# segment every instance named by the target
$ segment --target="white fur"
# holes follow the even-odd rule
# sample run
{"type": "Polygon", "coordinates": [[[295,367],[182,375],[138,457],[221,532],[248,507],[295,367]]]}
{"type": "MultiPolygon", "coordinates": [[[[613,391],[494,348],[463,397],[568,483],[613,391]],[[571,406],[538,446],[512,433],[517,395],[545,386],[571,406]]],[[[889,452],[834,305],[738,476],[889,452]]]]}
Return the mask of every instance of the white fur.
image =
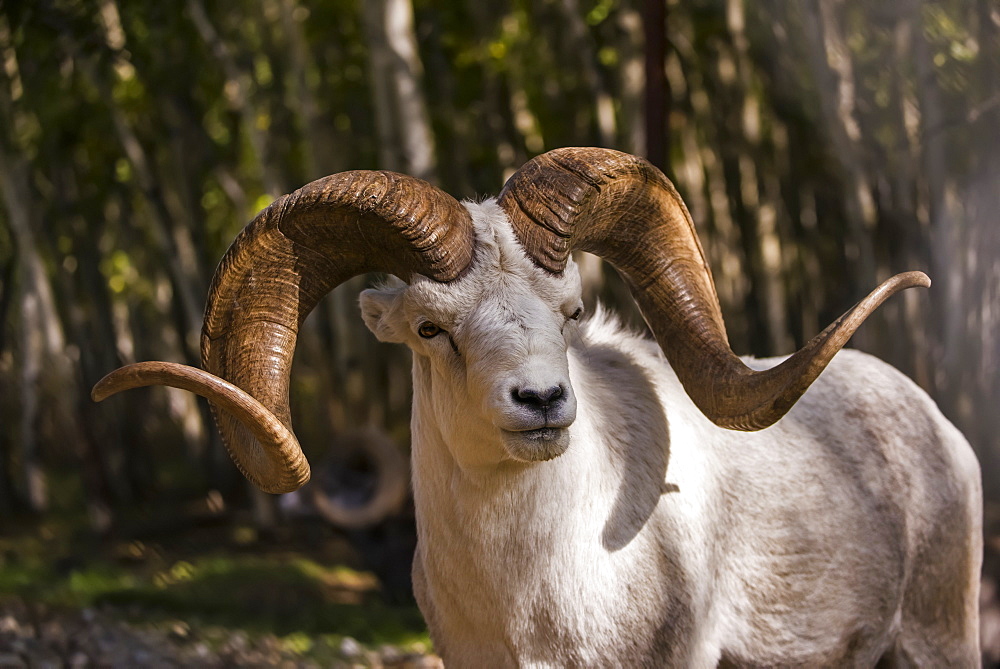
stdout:
{"type": "MultiPolygon", "coordinates": [[[[768,429],[749,434],[717,428],[693,406],[655,343],[625,331],[602,311],[582,323],[567,319],[580,304],[580,280],[573,262],[559,278],[537,269],[520,249],[502,212],[493,200],[468,206],[478,231],[475,264],[463,277],[447,285],[418,277],[408,286],[398,282],[362,295],[364,320],[381,339],[406,343],[414,350],[413,471],[419,542],[414,568],[416,595],[437,648],[449,667],[677,666],[871,666],[882,656],[923,666],[972,666],[978,661],[977,612],[981,500],[979,467],[967,443],[921,390],[892,368],[865,354],[843,350],[786,417],[768,429]],[[570,384],[576,412],[564,443],[526,441],[518,434],[528,414],[508,397],[516,385],[562,383],[570,384]],[[423,340],[416,331],[426,320],[439,325],[446,334],[423,340]]],[[[764,368],[778,360],[747,361],[764,368]]]]}

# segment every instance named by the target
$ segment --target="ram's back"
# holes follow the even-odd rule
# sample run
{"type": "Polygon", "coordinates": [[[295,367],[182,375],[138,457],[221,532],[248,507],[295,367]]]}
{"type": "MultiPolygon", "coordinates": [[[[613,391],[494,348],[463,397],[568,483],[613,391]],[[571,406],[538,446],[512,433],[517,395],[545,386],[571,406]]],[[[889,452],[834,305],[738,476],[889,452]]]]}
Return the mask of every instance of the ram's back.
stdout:
{"type": "MultiPolygon", "coordinates": [[[[712,505],[720,527],[712,553],[720,578],[715,600],[722,603],[721,619],[731,622],[730,660],[768,664],[796,658],[811,665],[878,661],[887,640],[920,626],[923,635],[940,636],[933,618],[953,619],[957,638],[968,617],[969,588],[977,587],[982,513],[979,465],[966,440],[919,387],[890,366],[869,355],[849,350],[841,352],[785,418],[769,429],[750,434],[715,431],[710,449],[719,477],[712,505]]],[[[779,363],[779,359],[747,361],[759,369],[779,363]]],[[[949,643],[940,638],[928,644],[949,643]]]]}
{"type": "MultiPolygon", "coordinates": [[[[908,548],[915,549],[939,531],[942,520],[951,519],[951,525],[961,525],[961,516],[981,504],[979,463],[964,436],[945,418],[931,398],[911,380],[891,366],[870,355],[853,350],[843,350],[769,436],[767,430],[753,435],[763,443],[776,444],[776,455],[788,459],[790,477],[783,476],[765,459],[761,474],[769,471],[778,476],[789,496],[802,489],[820,490],[822,499],[852,502],[869,516],[900,519],[905,528],[908,548]],[[803,486],[800,476],[821,476],[814,486],[803,486]]],[[[954,537],[964,540],[977,528],[955,527],[954,537]]],[[[757,369],[778,363],[780,359],[747,361],[757,369]]]]}

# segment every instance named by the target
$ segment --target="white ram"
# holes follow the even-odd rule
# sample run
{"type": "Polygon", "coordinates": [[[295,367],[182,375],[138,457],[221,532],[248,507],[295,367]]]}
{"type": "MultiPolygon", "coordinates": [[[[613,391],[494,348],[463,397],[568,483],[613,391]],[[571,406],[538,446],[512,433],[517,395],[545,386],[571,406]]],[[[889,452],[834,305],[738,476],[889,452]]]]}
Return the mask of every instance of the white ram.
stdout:
{"type": "Polygon", "coordinates": [[[917,271],[892,278],[788,360],[740,360],[729,350],[711,277],[687,211],[669,181],[644,160],[605,149],[559,149],[530,161],[510,179],[498,199],[462,205],[424,182],[388,172],[352,172],[326,177],[274,203],[241,233],[217,270],[206,313],[202,353],[207,372],[169,363],[142,363],[115,371],[94,388],[96,398],[139,385],[172,384],[210,397],[231,455],[248,478],[272,493],[295,489],[308,478],[308,467],[289,428],[288,373],[298,327],[320,297],[352,275],[379,270],[402,278],[361,294],[363,318],[378,337],[413,349],[413,481],[419,540],[414,566],[415,592],[436,646],[449,666],[687,666],[974,666],[978,663],[978,581],[981,556],[981,494],[979,466],[967,442],[916,385],[876,358],[840,349],[868,314],[897,289],[928,283],[917,271]],[[659,344],[624,331],[604,312],[581,321],[581,281],[569,253],[575,247],[598,253],[622,272],[659,344]]]}

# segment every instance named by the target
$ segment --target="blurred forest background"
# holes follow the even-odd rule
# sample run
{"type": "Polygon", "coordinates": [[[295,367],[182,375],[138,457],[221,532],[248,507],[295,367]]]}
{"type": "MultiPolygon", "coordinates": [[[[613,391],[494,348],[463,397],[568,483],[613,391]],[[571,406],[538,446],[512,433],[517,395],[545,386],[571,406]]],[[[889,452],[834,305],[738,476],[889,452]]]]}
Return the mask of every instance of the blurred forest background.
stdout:
{"type": "MultiPolygon", "coordinates": [[[[929,291],[909,290],[880,309],[852,342],[899,367],[925,388],[972,442],[982,462],[987,498],[1000,501],[1000,338],[1000,8],[994,0],[686,0],[452,0],[264,0],[248,3],[219,0],[0,0],[0,536],[72,536],[59,550],[39,538],[38,553],[70,560],[87,540],[141,557],[151,550],[135,528],[212,526],[219,537],[276,537],[312,507],[309,497],[283,502],[250,493],[221,446],[204,402],[177,390],[137,391],[97,406],[88,391],[105,373],[127,362],[160,358],[197,365],[203,303],[213,269],[240,228],[273,199],[323,175],[350,169],[389,169],[420,176],[462,199],[495,195],[511,172],[537,153],[561,146],[597,144],[647,156],[674,180],[692,212],[714,272],[734,351],[761,355],[789,353],[894,272],[922,268],[935,282],[929,291]]],[[[304,449],[329,486],[361,480],[379,466],[354,454],[360,426],[388,435],[400,455],[408,450],[409,372],[407,352],[378,344],[359,322],[355,296],[369,278],[361,277],[327,297],[301,333],[292,390],[293,417],[304,449]]],[[[394,541],[404,563],[407,543],[382,530],[329,529],[355,550],[357,568],[377,570],[380,552],[356,548],[394,541]]],[[[589,292],[636,316],[615,275],[594,258],[583,258],[589,292]]],[[[23,594],[51,565],[0,583],[23,594]]],[[[21,545],[9,542],[0,569],[11,574],[21,545]]]]}

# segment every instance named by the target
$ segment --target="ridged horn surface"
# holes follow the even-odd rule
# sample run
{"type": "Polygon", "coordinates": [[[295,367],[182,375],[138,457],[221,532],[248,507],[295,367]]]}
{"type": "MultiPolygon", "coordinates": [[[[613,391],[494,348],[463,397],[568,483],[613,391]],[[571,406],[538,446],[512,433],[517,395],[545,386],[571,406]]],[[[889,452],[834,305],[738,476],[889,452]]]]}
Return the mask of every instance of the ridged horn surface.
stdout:
{"type": "Polygon", "coordinates": [[[210,288],[201,340],[202,363],[209,377],[163,366],[129,368],[103,387],[103,396],[136,385],[175,385],[207,396],[230,454],[245,476],[266,492],[280,493],[295,490],[309,479],[309,467],[291,430],[288,394],[290,369],[299,327],[320,299],[336,286],[359,273],[387,272],[408,280],[415,272],[444,283],[459,277],[472,261],[474,233],[468,211],[452,197],[421,180],[392,172],[352,171],[325,177],[275,201],[242,230],[220,263],[210,288]],[[228,389],[230,385],[258,403],[271,417],[257,412],[232,412],[230,404],[248,404],[242,396],[228,389]],[[273,432],[273,422],[284,426],[288,434],[264,441],[257,437],[273,432]]]}
{"type": "Polygon", "coordinates": [[[905,273],[888,280],[782,364],[760,373],[747,367],[730,348],[710,270],[689,213],[672,183],[654,166],[642,158],[603,148],[567,148],[550,151],[527,163],[510,178],[498,198],[528,255],[542,268],[553,273],[561,273],[572,250],[581,249],[605,258],[622,274],[653,333],[692,400],[708,418],[720,426],[742,430],[758,430],[773,424],[790,409],[863,321],[889,296],[909,286],[929,286],[929,279],[920,272],[905,273]]]}

